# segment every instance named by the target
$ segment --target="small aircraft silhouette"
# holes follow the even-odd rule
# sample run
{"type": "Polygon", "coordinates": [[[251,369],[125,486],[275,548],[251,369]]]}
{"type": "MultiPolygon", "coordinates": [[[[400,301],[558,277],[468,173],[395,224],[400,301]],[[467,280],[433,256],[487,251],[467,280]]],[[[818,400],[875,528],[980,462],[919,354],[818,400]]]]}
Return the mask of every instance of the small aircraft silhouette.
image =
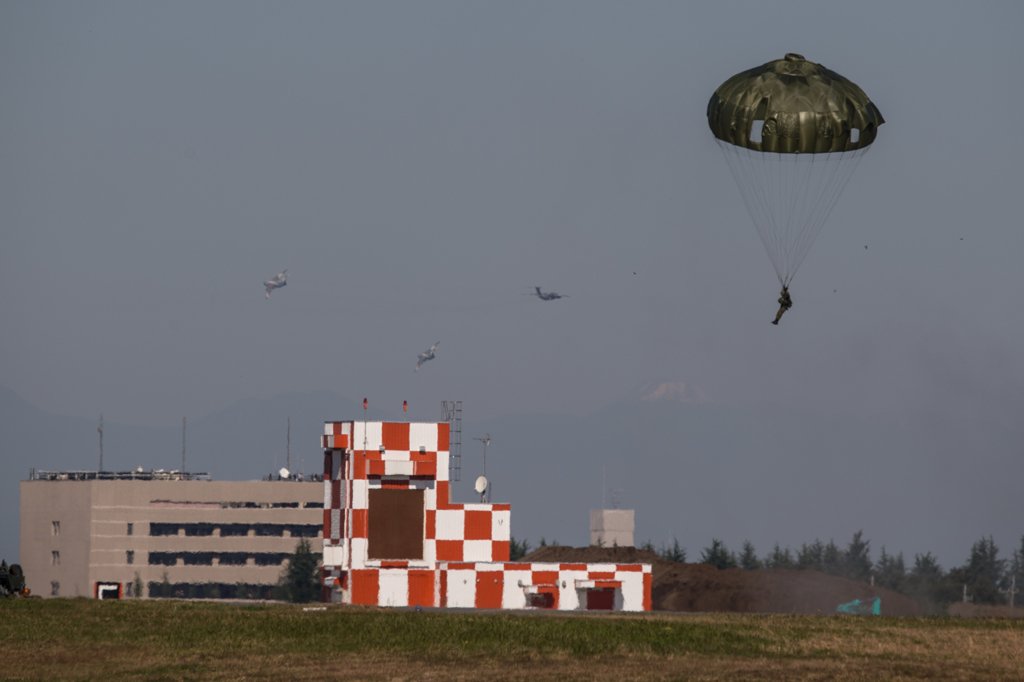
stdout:
{"type": "Polygon", "coordinates": [[[269,299],[272,290],[286,286],[287,273],[287,269],[286,269],[270,280],[264,282],[266,289],[266,298],[269,299]]]}
{"type": "Polygon", "coordinates": [[[430,360],[435,358],[434,352],[440,342],[439,340],[427,351],[418,355],[418,361],[416,367],[414,371],[418,371],[421,365],[430,360]]]}
{"type": "Polygon", "coordinates": [[[536,293],[528,294],[532,296],[537,296],[540,300],[545,301],[557,300],[564,297],[568,297],[568,295],[564,295],[554,292],[542,292],[540,287],[535,287],[536,293]]]}

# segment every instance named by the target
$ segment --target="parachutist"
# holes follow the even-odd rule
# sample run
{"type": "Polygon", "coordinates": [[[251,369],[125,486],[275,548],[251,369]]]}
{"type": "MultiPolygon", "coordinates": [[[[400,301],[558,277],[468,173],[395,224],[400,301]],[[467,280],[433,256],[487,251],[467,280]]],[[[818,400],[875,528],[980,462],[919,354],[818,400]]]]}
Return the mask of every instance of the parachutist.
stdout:
{"type": "Polygon", "coordinates": [[[778,300],[780,306],[775,319],[771,323],[777,326],[781,317],[793,304],[787,287],[783,287],[780,297],[778,300]]]}

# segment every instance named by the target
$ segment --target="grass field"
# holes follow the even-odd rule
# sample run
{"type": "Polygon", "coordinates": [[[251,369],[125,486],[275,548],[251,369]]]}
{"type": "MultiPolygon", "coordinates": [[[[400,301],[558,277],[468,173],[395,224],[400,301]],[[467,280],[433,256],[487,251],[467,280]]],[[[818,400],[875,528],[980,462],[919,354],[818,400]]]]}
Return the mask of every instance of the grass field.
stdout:
{"type": "Polygon", "coordinates": [[[244,605],[174,601],[99,601],[82,599],[0,600],[0,677],[7,679],[318,679],[413,680],[484,679],[491,680],[554,679],[639,680],[649,679],[864,680],[871,679],[1024,680],[1024,624],[1021,620],[710,614],[604,614],[416,612],[332,606],[325,611],[305,611],[297,605],[244,605]]]}

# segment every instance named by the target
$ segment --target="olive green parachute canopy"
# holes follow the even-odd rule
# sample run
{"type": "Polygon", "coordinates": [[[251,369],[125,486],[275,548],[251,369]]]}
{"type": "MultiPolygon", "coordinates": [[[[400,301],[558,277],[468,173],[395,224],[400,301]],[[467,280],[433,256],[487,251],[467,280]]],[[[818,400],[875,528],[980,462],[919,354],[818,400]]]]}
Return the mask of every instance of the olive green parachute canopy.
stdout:
{"type": "Polygon", "coordinates": [[[710,128],[718,140],[756,151],[781,153],[812,154],[853,151],[867,147],[876,139],[877,127],[885,122],[879,110],[857,85],[834,72],[797,54],[787,54],[784,59],[778,59],[736,75],[724,82],[711,97],[707,112],[710,128]],[[755,122],[763,122],[758,142],[756,129],[752,132],[755,122]]]}
{"type": "Polygon", "coordinates": [[[832,211],[855,168],[875,140],[878,126],[885,122],[877,108],[857,85],[829,70],[794,53],[731,77],[713,95],[708,105],[707,118],[782,286],[787,287],[832,211]]]}

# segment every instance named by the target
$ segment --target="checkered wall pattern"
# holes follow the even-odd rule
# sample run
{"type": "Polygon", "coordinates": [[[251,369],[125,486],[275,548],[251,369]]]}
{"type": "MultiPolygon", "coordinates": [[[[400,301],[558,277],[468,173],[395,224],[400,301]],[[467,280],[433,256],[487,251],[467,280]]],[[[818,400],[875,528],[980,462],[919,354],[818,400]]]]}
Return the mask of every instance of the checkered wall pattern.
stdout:
{"type": "Polygon", "coordinates": [[[399,607],[413,606],[463,608],[517,609],[540,608],[563,610],[608,610],[643,611],[651,609],[651,566],[647,564],[578,564],[487,562],[443,562],[434,570],[419,570],[393,566],[349,571],[325,570],[325,587],[338,588],[351,596],[350,603],[399,607]]]}
{"type": "Polygon", "coordinates": [[[424,544],[422,561],[392,562],[414,568],[433,568],[438,561],[508,561],[510,548],[510,504],[451,504],[448,476],[448,423],[328,422],[323,436],[325,493],[324,508],[324,564],[348,569],[379,568],[382,564],[367,559],[369,494],[372,489],[399,489],[422,490],[424,494],[424,544]]]}
{"type": "Polygon", "coordinates": [[[382,606],[440,606],[474,608],[522,608],[651,610],[651,565],[647,564],[534,564],[509,562],[511,509],[509,504],[452,504],[448,478],[448,424],[442,423],[328,422],[321,442],[324,449],[324,543],[323,600],[382,606]],[[422,558],[399,561],[369,559],[370,498],[372,490],[420,490],[423,494],[423,533],[422,558]]]}

